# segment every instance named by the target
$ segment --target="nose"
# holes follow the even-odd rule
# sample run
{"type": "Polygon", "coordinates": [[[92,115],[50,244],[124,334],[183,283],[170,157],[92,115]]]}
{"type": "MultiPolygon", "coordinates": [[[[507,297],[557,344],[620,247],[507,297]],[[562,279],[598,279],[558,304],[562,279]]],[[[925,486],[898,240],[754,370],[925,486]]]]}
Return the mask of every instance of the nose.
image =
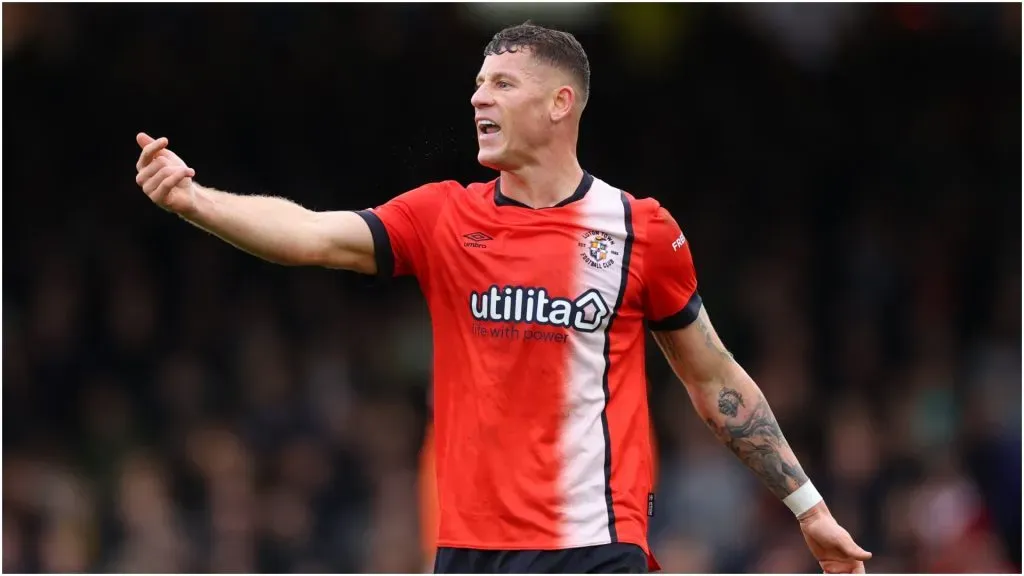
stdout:
{"type": "Polygon", "coordinates": [[[480,85],[471,97],[471,105],[475,108],[479,108],[491,105],[494,103],[493,99],[490,94],[485,85],[480,85]]]}

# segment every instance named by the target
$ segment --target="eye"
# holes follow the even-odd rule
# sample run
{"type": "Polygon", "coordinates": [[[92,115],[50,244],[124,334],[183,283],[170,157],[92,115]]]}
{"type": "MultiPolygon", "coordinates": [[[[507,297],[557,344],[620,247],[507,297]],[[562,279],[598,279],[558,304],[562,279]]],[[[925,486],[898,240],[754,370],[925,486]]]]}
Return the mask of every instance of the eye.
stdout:
{"type": "Polygon", "coordinates": [[[511,84],[503,80],[500,80],[496,82],[497,87],[501,89],[506,89],[511,87],[511,84]]]}

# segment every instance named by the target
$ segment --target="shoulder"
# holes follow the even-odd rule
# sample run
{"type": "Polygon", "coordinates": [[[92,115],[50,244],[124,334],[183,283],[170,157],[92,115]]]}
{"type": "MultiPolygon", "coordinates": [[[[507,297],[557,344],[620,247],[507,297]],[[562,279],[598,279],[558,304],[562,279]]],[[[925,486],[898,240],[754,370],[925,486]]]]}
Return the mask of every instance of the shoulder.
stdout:
{"type": "Polygon", "coordinates": [[[459,187],[457,193],[463,198],[472,198],[488,200],[493,199],[495,193],[497,178],[483,182],[473,182],[463,186],[457,183],[452,183],[459,187]]]}
{"type": "Polygon", "coordinates": [[[596,177],[589,195],[600,196],[608,203],[612,202],[614,195],[614,203],[625,207],[632,230],[635,239],[642,243],[665,238],[669,238],[670,242],[680,235],[679,226],[672,214],[655,198],[649,196],[645,197],[624,188],[619,188],[596,177]]]}
{"type": "Polygon", "coordinates": [[[455,180],[446,180],[425,184],[419,188],[424,194],[430,195],[447,200],[465,200],[474,198],[487,199],[493,197],[496,180],[485,182],[475,182],[463,184],[455,180]]]}
{"type": "Polygon", "coordinates": [[[450,199],[464,193],[467,189],[456,180],[446,180],[426,183],[406,191],[394,197],[377,210],[391,208],[410,211],[414,213],[422,210],[439,209],[450,199]]]}
{"type": "Polygon", "coordinates": [[[634,227],[638,236],[646,240],[654,240],[666,238],[674,239],[681,234],[680,226],[670,211],[666,208],[654,197],[640,197],[632,193],[623,191],[623,196],[631,211],[634,227]]]}
{"type": "Polygon", "coordinates": [[[412,190],[411,192],[417,192],[424,195],[430,195],[442,197],[446,197],[450,195],[465,192],[466,188],[462,184],[455,180],[445,180],[426,183],[412,190]]]}
{"type": "Polygon", "coordinates": [[[604,196],[615,195],[621,199],[633,216],[634,223],[645,223],[664,210],[659,201],[653,197],[641,195],[629,188],[620,187],[596,177],[590,190],[604,196]]]}

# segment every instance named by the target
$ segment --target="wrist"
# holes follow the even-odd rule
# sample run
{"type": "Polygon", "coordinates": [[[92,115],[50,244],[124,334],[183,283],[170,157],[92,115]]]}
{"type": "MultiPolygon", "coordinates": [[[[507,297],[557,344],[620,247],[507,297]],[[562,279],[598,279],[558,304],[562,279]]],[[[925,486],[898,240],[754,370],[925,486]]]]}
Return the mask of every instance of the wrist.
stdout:
{"type": "Polygon", "coordinates": [[[824,506],[823,499],[821,495],[810,480],[807,481],[785,498],[783,499],[783,503],[790,509],[797,518],[802,520],[816,514],[820,507],[824,506]]]}
{"type": "Polygon", "coordinates": [[[831,514],[823,500],[802,514],[797,516],[797,519],[800,524],[804,524],[816,518],[823,516],[828,516],[831,514]]]}
{"type": "Polygon", "coordinates": [[[187,205],[177,212],[180,217],[192,223],[200,226],[203,224],[204,216],[208,215],[212,206],[208,190],[193,181],[189,191],[190,201],[187,205]]]}

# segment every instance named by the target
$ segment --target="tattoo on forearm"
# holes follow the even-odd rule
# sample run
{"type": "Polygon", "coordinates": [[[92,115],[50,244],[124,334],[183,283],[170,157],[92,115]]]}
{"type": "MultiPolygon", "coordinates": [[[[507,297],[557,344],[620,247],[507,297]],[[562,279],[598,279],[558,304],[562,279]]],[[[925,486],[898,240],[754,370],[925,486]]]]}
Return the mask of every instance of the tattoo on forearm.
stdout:
{"type": "Polygon", "coordinates": [[[653,332],[653,337],[663,352],[671,362],[681,361],[683,356],[667,333],[657,332],[653,332]]]}
{"type": "Polygon", "coordinates": [[[725,347],[716,341],[713,330],[703,314],[700,314],[695,321],[698,329],[704,337],[705,343],[708,348],[715,351],[728,360],[732,360],[733,356],[725,347]]]}
{"type": "Polygon", "coordinates": [[[720,413],[730,417],[736,417],[739,407],[744,405],[741,395],[734,390],[726,388],[720,392],[718,400],[718,405],[720,413]]]}
{"type": "Polygon", "coordinates": [[[741,393],[734,389],[726,387],[718,393],[718,415],[706,418],[706,422],[720,441],[730,448],[733,453],[759,476],[773,494],[782,500],[808,480],[785,439],[777,422],[765,399],[759,396],[751,409],[746,410],[747,405],[741,393]]]}
{"type": "MultiPolygon", "coordinates": [[[[719,342],[717,342],[712,329],[704,313],[701,313],[694,322],[695,326],[702,335],[707,348],[717,353],[724,358],[730,361],[734,359],[733,355],[719,342]]],[[[668,332],[652,332],[653,336],[656,342],[670,361],[680,361],[684,359],[682,352],[676,345],[668,332]]]]}

